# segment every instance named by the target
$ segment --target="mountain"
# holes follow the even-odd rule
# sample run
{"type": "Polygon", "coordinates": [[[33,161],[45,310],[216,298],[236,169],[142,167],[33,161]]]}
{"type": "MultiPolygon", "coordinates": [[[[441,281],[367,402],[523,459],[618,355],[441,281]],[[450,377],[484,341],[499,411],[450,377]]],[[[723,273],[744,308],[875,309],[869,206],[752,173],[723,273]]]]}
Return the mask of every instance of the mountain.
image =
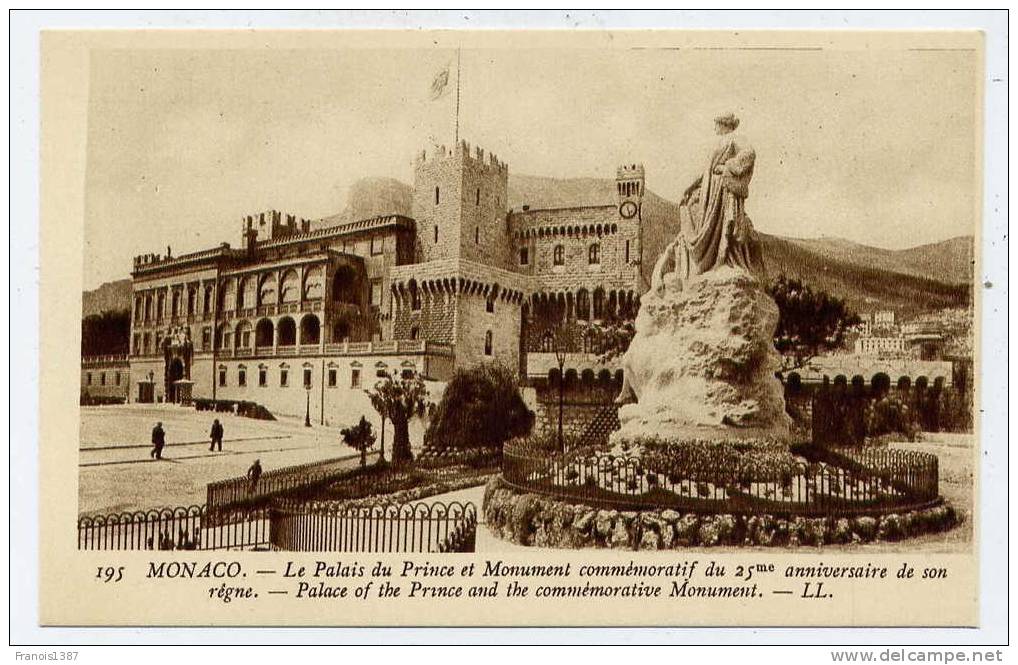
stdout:
{"type": "Polygon", "coordinates": [[[802,245],[800,241],[759,233],[768,274],[774,276],[782,273],[800,280],[816,289],[821,289],[846,300],[851,309],[860,313],[886,309],[895,310],[902,318],[909,319],[918,314],[939,309],[964,307],[970,303],[972,283],[946,282],[878,267],[871,267],[831,258],[823,253],[802,245]]]}
{"type": "Polygon", "coordinates": [[[131,306],[131,294],[132,288],[131,279],[123,279],[105,283],[90,291],[83,291],[82,298],[82,318],[92,315],[97,315],[107,311],[130,310],[131,306]]]}
{"type": "Polygon", "coordinates": [[[974,238],[970,236],[961,236],[944,241],[900,250],[893,250],[871,247],[843,239],[826,237],[814,239],[785,238],[791,242],[828,258],[864,267],[872,267],[919,277],[937,276],[939,280],[952,283],[971,283],[973,277],[974,249],[974,238]]]}
{"type": "MultiPolygon", "coordinates": [[[[937,309],[966,306],[971,300],[973,239],[970,235],[902,250],[876,248],[838,238],[799,239],[776,236],[760,233],[769,275],[782,273],[845,299],[859,313],[891,308],[906,317],[937,309]]],[[[537,208],[608,204],[614,202],[614,179],[578,178],[567,179],[511,174],[509,181],[508,206],[518,210],[524,205],[537,208]]],[[[350,188],[347,207],[341,212],[314,222],[313,227],[320,228],[388,213],[412,215],[412,188],[401,181],[389,178],[363,178],[350,188]]],[[[647,287],[657,257],[677,233],[678,205],[648,190],[643,204],[644,242],[643,276],[647,287]]],[[[130,280],[118,280],[83,294],[83,315],[114,309],[130,309],[130,280]]],[[[757,226],[766,225],[766,221],[757,219],[757,226]]]]}

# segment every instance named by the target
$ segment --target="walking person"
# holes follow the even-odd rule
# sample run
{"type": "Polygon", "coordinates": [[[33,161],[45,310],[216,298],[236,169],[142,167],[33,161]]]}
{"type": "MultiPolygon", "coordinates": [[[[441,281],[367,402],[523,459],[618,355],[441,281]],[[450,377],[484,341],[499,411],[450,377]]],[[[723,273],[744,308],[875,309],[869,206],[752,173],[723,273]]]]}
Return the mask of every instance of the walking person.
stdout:
{"type": "Polygon", "coordinates": [[[210,431],[211,443],[209,451],[214,451],[218,447],[218,451],[222,452],[222,442],[224,431],[223,427],[218,419],[215,419],[210,431]]]}
{"type": "Polygon", "coordinates": [[[165,434],[161,422],[157,422],[152,431],[151,440],[153,448],[150,454],[151,457],[157,460],[161,460],[162,451],[165,445],[165,434]]]}
{"type": "Polygon", "coordinates": [[[247,472],[247,478],[249,479],[250,483],[249,493],[253,493],[257,486],[258,481],[262,473],[262,468],[260,464],[260,460],[256,459],[247,472]]]}

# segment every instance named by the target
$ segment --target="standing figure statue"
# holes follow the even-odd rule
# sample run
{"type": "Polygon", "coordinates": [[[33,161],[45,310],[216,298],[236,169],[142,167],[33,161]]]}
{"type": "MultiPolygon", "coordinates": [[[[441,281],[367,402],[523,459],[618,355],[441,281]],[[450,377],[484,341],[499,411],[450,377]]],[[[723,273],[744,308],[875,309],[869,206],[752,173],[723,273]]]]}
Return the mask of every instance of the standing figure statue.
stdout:
{"type": "Polygon", "coordinates": [[[732,112],[715,117],[715,131],[721,138],[709,156],[703,173],[686,189],[680,204],[680,230],[678,236],[668,245],[655,265],[651,286],[654,293],[660,295],[668,284],[681,284],[694,277],[725,265],[741,268],[756,275],[763,272],[762,254],[750,220],[745,212],[745,203],[754,169],[755,151],[743,137],[735,132],[740,121],[732,112]]]}

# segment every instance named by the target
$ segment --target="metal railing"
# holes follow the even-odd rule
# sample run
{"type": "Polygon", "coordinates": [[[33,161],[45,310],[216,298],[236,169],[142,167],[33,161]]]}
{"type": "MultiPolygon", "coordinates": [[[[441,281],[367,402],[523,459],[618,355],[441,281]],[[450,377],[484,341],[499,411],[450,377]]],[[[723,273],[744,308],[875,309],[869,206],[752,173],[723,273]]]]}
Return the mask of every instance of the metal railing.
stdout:
{"type": "Polygon", "coordinates": [[[357,474],[360,470],[351,466],[356,463],[350,456],[291,466],[262,473],[255,484],[245,475],[208,484],[206,504],[209,510],[214,513],[245,506],[261,505],[271,499],[298,491],[303,491],[330,483],[347,476],[357,474]]]}
{"type": "Polygon", "coordinates": [[[270,513],[270,542],[273,549],[292,551],[393,552],[473,552],[475,546],[477,519],[476,509],[472,503],[444,502],[387,505],[368,507],[352,507],[339,503],[313,502],[274,506],[270,513]]]}
{"type": "Polygon", "coordinates": [[[206,506],[193,506],[165,508],[151,510],[79,517],[77,525],[79,550],[195,550],[250,549],[267,546],[269,539],[269,525],[268,512],[266,508],[222,514],[213,517],[206,506]]]}
{"type": "Polygon", "coordinates": [[[890,509],[906,510],[938,501],[938,461],[934,455],[908,451],[872,451],[860,454],[843,464],[794,462],[753,472],[752,467],[737,470],[699,465],[648,463],[644,459],[592,453],[581,449],[563,455],[510,446],[503,451],[502,478],[520,489],[596,506],[631,510],[667,508],[687,512],[788,514],[810,516],[836,516],[859,515],[890,509]]]}

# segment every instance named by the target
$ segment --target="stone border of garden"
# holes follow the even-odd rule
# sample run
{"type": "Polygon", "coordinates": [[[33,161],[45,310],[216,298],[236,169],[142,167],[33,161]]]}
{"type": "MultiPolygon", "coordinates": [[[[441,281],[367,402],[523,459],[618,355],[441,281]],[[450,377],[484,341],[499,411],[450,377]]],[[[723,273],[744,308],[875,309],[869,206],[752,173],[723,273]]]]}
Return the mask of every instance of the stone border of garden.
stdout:
{"type": "Polygon", "coordinates": [[[960,518],[952,506],[941,500],[922,508],[879,516],[812,518],[730,514],[702,515],[665,509],[630,511],[599,509],[585,504],[574,504],[519,490],[497,475],[486,484],[482,510],[488,527],[498,537],[520,545],[553,548],[605,548],[635,550],[651,550],[717,546],[815,546],[899,540],[947,530],[959,524],[960,518]]]}

